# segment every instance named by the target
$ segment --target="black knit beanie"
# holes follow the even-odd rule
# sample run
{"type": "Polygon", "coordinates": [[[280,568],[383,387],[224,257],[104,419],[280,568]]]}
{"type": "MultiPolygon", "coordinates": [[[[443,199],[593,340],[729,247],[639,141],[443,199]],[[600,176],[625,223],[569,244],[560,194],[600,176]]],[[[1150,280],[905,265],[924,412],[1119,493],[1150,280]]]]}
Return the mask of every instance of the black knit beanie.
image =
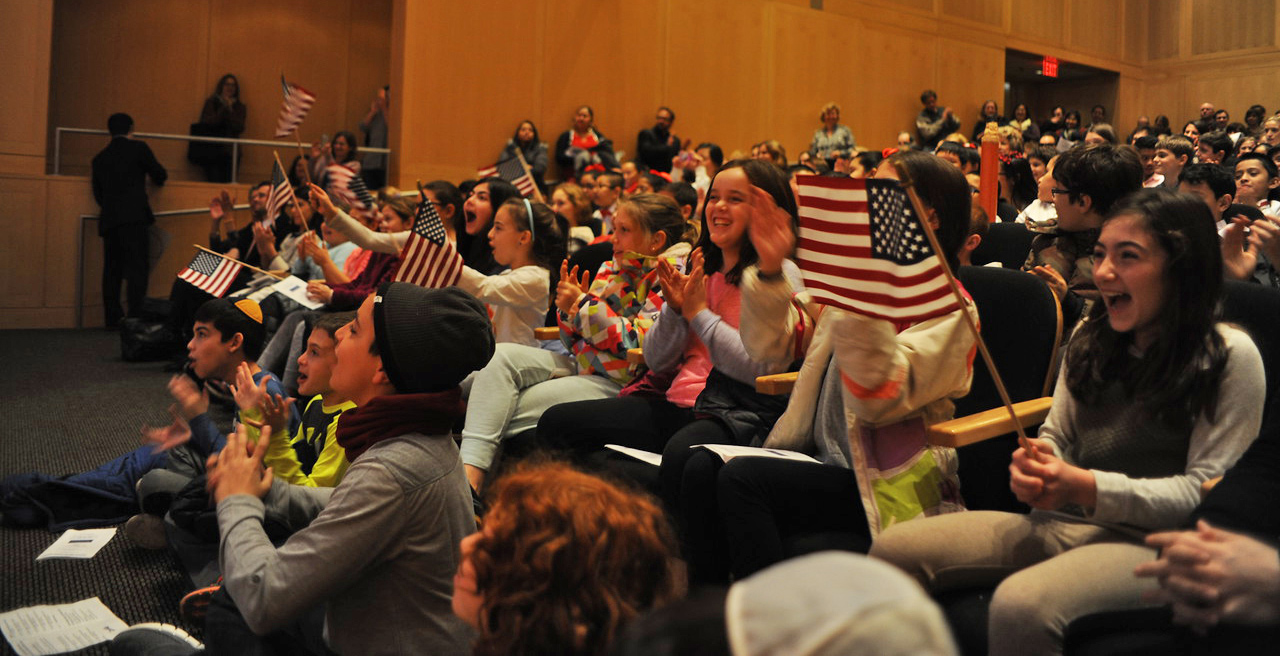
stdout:
{"type": "Polygon", "coordinates": [[[381,285],[375,297],[373,310],[375,337],[384,369],[391,383],[400,394],[438,392],[457,386],[467,375],[485,366],[494,352],[495,339],[485,306],[472,295],[456,287],[430,289],[404,282],[389,282],[381,285]]]}

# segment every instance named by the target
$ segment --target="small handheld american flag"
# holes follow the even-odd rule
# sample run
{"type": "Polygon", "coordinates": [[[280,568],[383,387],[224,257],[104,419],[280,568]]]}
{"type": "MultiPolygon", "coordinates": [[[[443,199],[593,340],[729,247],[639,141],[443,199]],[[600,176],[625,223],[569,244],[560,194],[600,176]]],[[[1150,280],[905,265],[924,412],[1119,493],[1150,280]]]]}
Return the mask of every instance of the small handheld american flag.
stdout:
{"type": "Polygon", "coordinates": [[[293,196],[290,183],[277,157],[273,165],[270,190],[267,202],[267,216],[273,219],[278,216],[282,208],[293,196]]]}
{"type": "Polygon", "coordinates": [[[895,322],[918,322],[953,311],[960,306],[950,288],[943,266],[931,247],[924,229],[897,181],[802,176],[798,179],[800,228],[796,257],[808,290],[815,300],[854,312],[895,322]]]}
{"type": "Polygon", "coordinates": [[[522,195],[526,197],[532,196],[536,188],[535,183],[518,158],[512,157],[503,160],[492,166],[477,170],[477,177],[482,180],[491,177],[499,177],[515,185],[522,195]]]}
{"type": "Polygon", "coordinates": [[[275,134],[276,138],[285,137],[292,133],[305,118],[310,109],[316,100],[316,96],[302,87],[289,84],[282,74],[281,79],[284,96],[275,134]]]}
{"type": "Polygon", "coordinates": [[[204,251],[199,251],[183,271],[178,274],[178,278],[188,282],[200,289],[207,292],[216,298],[221,298],[227,291],[241,269],[241,265],[235,261],[204,251]]]}
{"type": "Polygon", "coordinates": [[[430,288],[447,287],[455,284],[459,278],[464,264],[453,243],[449,241],[441,219],[434,205],[420,187],[422,201],[418,206],[412,230],[401,252],[401,262],[394,281],[411,283],[430,288]]]}

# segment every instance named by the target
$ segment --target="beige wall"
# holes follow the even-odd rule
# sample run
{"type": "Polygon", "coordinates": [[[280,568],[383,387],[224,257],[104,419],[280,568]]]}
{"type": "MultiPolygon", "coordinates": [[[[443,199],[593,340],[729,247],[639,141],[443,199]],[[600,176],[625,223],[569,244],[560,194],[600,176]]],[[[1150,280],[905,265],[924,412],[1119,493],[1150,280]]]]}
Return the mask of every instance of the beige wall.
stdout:
{"type": "Polygon", "coordinates": [[[1177,131],[1185,121],[1198,118],[1198,106],[1206,101],[1228,110],[1233,121],[1243,121],[1244,112],[1252,104],[1262,104],[1271,114],[1280,109],[1280,47],[1279,38],[1280,2],[1274,0],[1146,0],[1154,11],[1147,13],[1147,21],[1136,28],[1146,30],[1147,48],[1141,104],[1142,112],[1151,116],[1166,114],[1177,131]]]}
{"type": "MultiPolygon", "coordinates": [[[[532,118],[549,144],[568,127],[574,109],[585,102],[595,108],[598,128],[615,141],[615,148],[634,154],[636,133],[651,124],[655,108],[666,103],[678,113],[674,131],[685,138],[716,141],[729,153],[770,137],[781,140],[791,158],[808,146],[820,106],[830,99],[838,102],[860,145],[878,149],[893,144],[898,131],[912,128],[921,89],[933,87],[970,127],[984,98],[1003,98],[1004,47],[1015,47],[1114,70],[1123,78],[1136,76],[1141,70],[1125,57],[1126,50],[1138,50],[1143,42],[1126,38],[1124,27],[1129,1],[1097,0],[824,0],[822,10],[811,9],[809,0],[635,0],[628,2],[553,0],[450,2],[446,0],[394,0],[392,83],[402,89],[404,125],[449,128],[392,130],[401,183],[434,178],[461,179],[492,162],[520,119],[532,118]],[[433,27],[450,25],[445,34],[433,27]]],[[[1122,94],[1107,101],[1123,118],[1132,99],[1122,94]]]]}
{"type": "MultiPolygon", "coordinates": [[[[519,120],[530,117],[549,142],[568,126],[571,111],[582,102],[595,106],[599,127],[628,153],[660,103],[676,109],[678,135],[719,142],[729,153],[766,138],[780,138],[793,158],[810,141],[819,105],[831,99],[839,103],[861,146],[880,148],[913,123],[919,90],[931,86],[970,126],[983,99],[1003,97],[1004,51],[1010,47],[1118,72],[1116,89],[1069,89],[1076,105],[1109,104],[1118,129],[1125,132],[1139,114],[1163,113],[1184,120],[1205,100],[1227,107],[1237,119],[1253,101],[1278,109],[1277,0],[823,0],[823,10],[811,10],[809,0],[329,0],[184,0],[0,0],[0,72],[12,91],[0,97],[0,257],[0,327],[73,325],[79,278],[90,324],[100,320],[97,295],[101,243],[91,234],[81,239],[79,214],[96,212],[84,177],[45,175],[53,125],[98,127],[112,111],[130,111],[143,131],[185,132],[218,77],[229,70],[240,75],[249,111],[248,137],[270,137],[279,103],[277,76],[283,71],[321,97],[303,129],[304,139],[356,126],[376,86],[393,83],[392,145],[400,183],[437,178],[462,179],[493,160],[519,120]]],[[[177,180],[152,196],[156,210],[204,206],[215,187],[193,182],[180,144],[155,146],[177,180]]],[[[151,293],[161,296],[190,252],[188,243],[205,238],[206,218],[161,219],[175,243],[153,277],[151,293]]],[[[62,153],[69,174],[83,174],[102,138],[73,139],[62,153]]],[[[247,154],[245,182],[266,176],[269,150],[247,154]]]]}
{"type": "MultiPolygon", "coordinates": [[[[56,126],[105,128],[106,117],[119,110],[133,115],[137,131],[187,134],[219,78],[226,73],[237,74],[248,113],[244,138],[272,139],[282,96],[280,74],[316,93],[318,100],[300,131],[305,142],[346,129],[360,136],[357,125],[367,111],[375,90],[389,81],[391,0],[272,0],[268,3],[257,0],[58,0],[54,5],[52,73],[48,94],[49,147],[56,126]]],[[[87,175],[89,161],[106,140],[99,136],[66,136],[62,153],[62,174],[87,175]]],[[[202,180],[199,171],[185,160],[186,142],[152,142],[153,149],[175,179],[202,180]]],[[[241,182],[269,178],[273,149],[253,146],[243,155],[241,182]]],[[[297,153],[292,139],[282,140],[278,152],[286,166],[297,153]]]]}

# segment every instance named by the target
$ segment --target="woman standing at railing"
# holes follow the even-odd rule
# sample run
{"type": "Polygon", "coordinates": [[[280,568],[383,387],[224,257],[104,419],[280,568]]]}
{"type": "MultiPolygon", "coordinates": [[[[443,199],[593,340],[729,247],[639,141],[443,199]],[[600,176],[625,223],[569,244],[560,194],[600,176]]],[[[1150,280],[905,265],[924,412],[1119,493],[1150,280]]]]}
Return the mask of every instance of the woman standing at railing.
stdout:
{"type": "MultiPolygon", "coordinates": [[[[211,96],[207,98],[202,109],[199,124],[203,128],[197,131],[193,129],[192,134],[231,138],[238,138],[244,132],[247,112],[246,106],[241,102],[238,80],[234,74],[227,74],[221,77],[211,96]]],[[[206,143],[200,149],[208,153],[201,161],[209,182],[231,182],[232,156],[232,145],[222,143],[206,143]]]]}

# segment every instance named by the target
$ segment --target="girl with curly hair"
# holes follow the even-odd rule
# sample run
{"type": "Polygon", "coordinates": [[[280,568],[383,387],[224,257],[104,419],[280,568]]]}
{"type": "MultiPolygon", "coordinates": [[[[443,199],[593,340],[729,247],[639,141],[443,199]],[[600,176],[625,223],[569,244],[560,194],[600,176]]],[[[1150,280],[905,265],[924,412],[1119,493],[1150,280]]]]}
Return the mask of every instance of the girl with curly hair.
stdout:
{"type": "Polygon", "coordinates": [[[681,596],[683,575],[673,533],[657,503],[562,463],[523,464],[495,483],[483,530],[461,541],[462,559],[454,579],[453,611],[478,631],[474,655],[544,654],[606,654],[624,624],[647,609],[665,604],[681,596]]]}

